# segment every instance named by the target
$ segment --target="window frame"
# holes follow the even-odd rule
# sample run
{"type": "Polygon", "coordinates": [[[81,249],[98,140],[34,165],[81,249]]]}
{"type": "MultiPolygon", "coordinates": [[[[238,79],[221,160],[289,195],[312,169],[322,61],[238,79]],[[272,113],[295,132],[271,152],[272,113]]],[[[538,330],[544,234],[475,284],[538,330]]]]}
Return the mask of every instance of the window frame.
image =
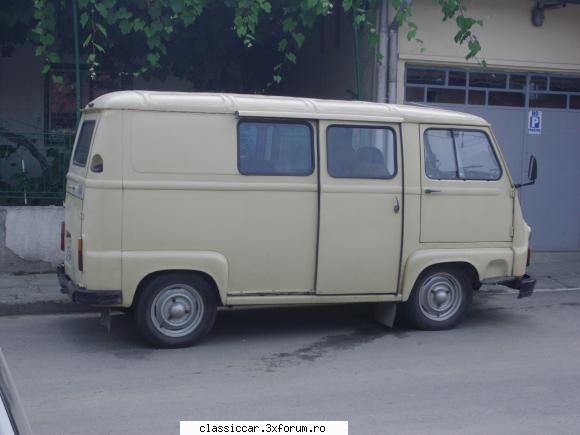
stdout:
{"type": "Polygon", "coordinates": [[[499,181],[502,179],[504,171],[494,146],[494,143],[487,131],[475,128],[446,127],[427,127],[423,132],[423,172],[428,179],[434,181],[463,181],[492,182],[499,181]],[[483,134],[486,138],[500,172],[497,178],[482,179],[466,178],[462,178],[461,175],[463,171],[459,166],[459,158],[457,151],[456,141],[454,135],[451,135],[452,139],[454,158],[455,158],[457,178],[432,178],[428,175],[426,161],[427,149],[426,151],[427,143],[426,136],[428,132],[433,130],[437,131],[462,132],[478,132],[483,134]]]}
{"type": "Polygon", "coordinates": [[[74,148],[71,159],[73,164],[74,165],[81,168],[86,168],[91,152],[92,144],[96,130],[96,120],[92,119],[88,119],[90,120],[85,120],[80,123],[77,140],[76,140],[74,148]],[[90,137],[88,146],[87,150],[86,159],[84,163],[79,162],[77,159],[77,154],[79,143],[81,139],[83,129],[84,129],[87,124],[93,124],[93,129],[90,137]]]}
{"type": "Polygon", "coordinates": [[[281,118],[242,118],[237,121],[236,131],[237,139],[236,137],[237,145],[236,149],[237,155],[237,165],[238,173],[245,176],[265,176],[288,177],[307,177],[313,175],[316,167],[316,157],[314,150],[315,146],[314,139],[314,130],[312,124],[307,120],[301,120],[281,118]],[[294,124],[307,126],[309,130],[311,164],[308,172],[302,173],[282,174],[274,172],[261,173],[247,172],[242,171],[240,164],[240,127],[243,122],[254,123],[271,124],[275,123],[282,124],[294,124]]]}
{"type": "Polygon", "coordinates": [[[393,180],[398,174],[398,148],[397,133],[394,127],[390,126],[365,125],[363,124],[330,124],[325,127],[326,163],[326,171],[329,176],[334,179],[349,179],[372,180],[393,180]],[[369,177],[343,176],[339,177],[331,174],[329,166],[329,139],[328,130],[333,127],[345,127],[349,128],[390,130],[393,135],[394,149],[394,171],[392,176],[387,178],[377,177],[369,177]]]}

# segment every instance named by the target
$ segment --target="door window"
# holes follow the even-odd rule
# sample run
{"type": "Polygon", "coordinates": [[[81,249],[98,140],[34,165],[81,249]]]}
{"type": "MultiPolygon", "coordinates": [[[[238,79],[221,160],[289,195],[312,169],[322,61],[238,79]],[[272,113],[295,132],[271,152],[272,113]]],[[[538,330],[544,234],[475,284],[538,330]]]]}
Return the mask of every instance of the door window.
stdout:
{"type": "Polygon", "coordinates": [[[498,161],[487,134],[481,131],[452,129],[429,129],[424,133],[425,143],[425,168],[426,174],[430,179],[447,180],[498,180],[501,176],[501,169],[498,161]]]}
{"type": "Polygon", "coordinates": [[[387,179],[393,178],[396,173],[396,157],[394,133],[388,128],[341,126],[330,126],[327,130],[327,146],[328,172],[333,177],[342,178],[387,179]]]}

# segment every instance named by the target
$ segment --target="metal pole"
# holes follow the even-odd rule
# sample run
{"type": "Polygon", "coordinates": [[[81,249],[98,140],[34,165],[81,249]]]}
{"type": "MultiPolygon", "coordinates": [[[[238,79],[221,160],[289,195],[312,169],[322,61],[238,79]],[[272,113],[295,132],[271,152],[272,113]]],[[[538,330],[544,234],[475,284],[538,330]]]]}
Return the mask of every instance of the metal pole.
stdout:
{"type": "Polygon", "coordinates": [[[376,59],[377,67],[376,101],[383,103],[387,102],[387,79],[388,47],[388,40],[389,36],[388,27],[388,16],[389,0],[383,0],[381,4],[379,22],[379,58],[376,59]]]}
{"type": "Polygon", "coordinates": [[[354,44],[355,65],[356,87],[356,94],[357,100],[362,100],[361,87],[361,77],[359,51],[359,45],[358,30],[357,26],[353,22],[354,44]]]}
{"type": "Polygon", "coordinates": [[[78,125],[80,118],[81,101],[80,88],[80,60],[79,39],[78,16],[77,4],[77,0],[71,0],[72,5],[73,23],[74,47],[75,73],[75,88],[76,110],[76,124],[78,125]]]}

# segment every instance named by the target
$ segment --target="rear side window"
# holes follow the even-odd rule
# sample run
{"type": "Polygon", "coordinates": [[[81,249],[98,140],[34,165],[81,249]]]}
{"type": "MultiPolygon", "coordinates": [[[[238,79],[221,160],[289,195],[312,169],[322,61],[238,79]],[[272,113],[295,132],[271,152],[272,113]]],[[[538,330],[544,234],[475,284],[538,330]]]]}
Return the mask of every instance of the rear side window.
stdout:
{"type": "Polygon", "coordinates": [[[327,130],[327,149],[328,171],[331,176],[337,178],[387,179],[393,178],[396,173],[396,163],[395,140],[393,131],[387,128],[344,126],[330,126],[327,130]]]}
{"type": "Polygon", "coordinates": [[[313,136],[311,127],[308,123],[288,122],[240,121],[238,128],[238,166],[240,173],[247,175],[302,176],[312,174],[314,167],[313,136]]]}
{"type": "Polygon", "coordinates": [[[90,148],[91,141],[95,125],[95,121],[85,121],[82,125],[75,150],[73,158],[73,164],[84,167],[87,161],[90,148]]]}
{"type": "Polygon", "coordinates": [[[430,179],[445,180],[480,180],[489,181],[498,180],[501,176],[501,168],[487,134],[481,131],[452,129],[429,129],[424,133],[425,145],[425,168],[426,174],[430,179]]]}

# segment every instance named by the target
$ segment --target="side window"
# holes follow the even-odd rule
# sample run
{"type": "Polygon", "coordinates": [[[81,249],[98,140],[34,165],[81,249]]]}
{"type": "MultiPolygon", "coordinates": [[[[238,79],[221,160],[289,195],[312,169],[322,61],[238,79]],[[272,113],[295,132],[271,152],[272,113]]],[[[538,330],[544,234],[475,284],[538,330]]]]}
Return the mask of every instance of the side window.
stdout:
{"type": "Polygon", "coordinates": [[[425,171],[427,176],[432,179],[445,180],[480,180],[489,181],[498,180],[501,176],[501,169],[487,134],[481,131],[452,129],[429,129],[424,133],[425,151],[425,171]]]}
{"type": "Polygon", "coordinates": [[[238,165],[240,173],[247,175],[265,175],[290,176],[311,175],[314,169],[313,136],[311,127],[308,123],[288,122],[241,121],[238,125],[238,165]]]}
{"type": "Polygon", "coordinates": [[[73,164],[84,167],[87,161],[90,148],[91,141],[95,125],[95,121],[85,121],[82,125],[76,146],[73,158],[73,164]]]}
{"type": "Polygon", "coordinates": [[[337,125],[327,128],[327,150],[328,172],[332,177],[343,178],[386,179],[394,178],[396,172],[396,161],[395,140],[393,131],[388,128],[342,126],[337,125]]]}

